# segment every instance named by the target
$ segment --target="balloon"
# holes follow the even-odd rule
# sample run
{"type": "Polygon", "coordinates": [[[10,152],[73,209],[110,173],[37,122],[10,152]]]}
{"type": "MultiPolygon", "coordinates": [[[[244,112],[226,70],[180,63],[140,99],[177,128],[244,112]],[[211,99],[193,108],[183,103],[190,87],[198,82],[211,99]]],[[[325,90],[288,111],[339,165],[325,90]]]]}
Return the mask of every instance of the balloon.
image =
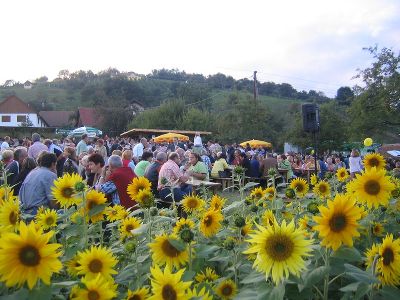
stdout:
{"type": "Polygon", "coordinates": [[[370,138],[366,138],[364,141],[364,145],[367,147],[371,146],[373,144],[373,140],[370,138]]]}
{"type": "Polygon", "coordinates": [[[312,155],[316,152],[314,150],[311,150],[311,155],[312,155]]]}

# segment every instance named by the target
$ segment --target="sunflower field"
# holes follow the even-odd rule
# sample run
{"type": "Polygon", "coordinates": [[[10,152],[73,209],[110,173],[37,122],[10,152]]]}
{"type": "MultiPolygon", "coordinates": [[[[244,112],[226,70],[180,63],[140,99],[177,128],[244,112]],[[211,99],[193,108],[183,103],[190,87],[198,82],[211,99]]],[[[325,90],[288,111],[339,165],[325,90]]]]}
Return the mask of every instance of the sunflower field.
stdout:
{"type": "Polygon", "coordinates": [[[170,208],[161,208],[151,192],[150,182],[141,177],[134,179],[128,187],[128,195],[138,204],[128,211],[122,206],[110,206],[104,194],[89,188],[79,175],[66,175],[56,180],[52,191],[60,209],[40,209],[35,217],[21,214],[18,198],[13,196],[11,187],[4,185],[0,188],[0,299],[74,299],[97,300],[120,299],[134,300],[265,299],[400,299],[400,215],[400,181],[386,172],[384,159],[376,154],[370,154],[364,159],[365,171],[352,180],[345,169],[339,169],[336,174],[323,180],[312,176],[310,183],[298,177],[287,186],[283,184],[275,185],[273,171],[267,188],[256,187],[254,183],[243,184],[242,172],[235,173],[238,192],[212,195],[204,187],[195,195],[186,196],[180,203],[172,203],[170,208]]]}

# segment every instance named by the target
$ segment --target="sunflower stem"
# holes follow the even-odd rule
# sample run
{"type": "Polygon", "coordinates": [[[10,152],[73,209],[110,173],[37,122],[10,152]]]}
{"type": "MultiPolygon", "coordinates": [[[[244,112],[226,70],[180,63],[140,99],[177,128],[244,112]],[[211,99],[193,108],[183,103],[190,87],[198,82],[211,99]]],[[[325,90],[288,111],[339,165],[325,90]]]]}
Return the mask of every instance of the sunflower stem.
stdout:
{"type": "Polygon", "coordinates": [[[192,271],[192,244],[191,242],[187,243],[189,244],[189,271],[192,271]]]}
{"type": "MultiPolygon", "coordinates": [[[[329,272],[328,272],[325,277],[324,286],[324,293],[323,298],[324,300],[328,300],[329,284],[329,272]]],[[[326,268],[329,268],[329,259],[330,253],[328,248],[326,248],[326,252],[325,253],[326,257],[325,260],[325,264],[326,268]]]]}
{"type": "Polygon", "coordinates": [[[100,243],[100,246],[103,246],[103,232],[102,228],[103,222],[101,221],[97,223],[99,224],[100,243]]]}
{"type": "Polygon", "coordinates": [[[324,296],[317,286],[313,285],[313,286],[320,296],[322,299],[324,296]]]}
{"type": "Polygon", "coordinates": [[[237,270],[238,272],[237,267],[237,253],[235,249],[234,252],[234,266],[233,264],[234,270],[234,274],[235,284],[238,285],[238,275],[237,272],[238,274],[237,270]]]}
{"type": "Polygon", "coordinates": [[[87,248],[88,244],[88,234],[87,232],[88,230],[87,225],[88,227],[87,220],[86,215],[87,217],[86,207],[87,203],[86,202],[86,198],[85,191],[82,191],[83,206],[84,210],[83,208],[84,213],[83,218],[83,231],[84,245],[85,247],[83,248],[87,248]]]}
{"type": "Polygon", "coordinates": [[[334,278],[330,280],[328,284],[330,285],[332,283],[337,279],[341,277],[341,276],[345,274],[345,272],[344,272],[340,274],[334,277],[334,278]]]}

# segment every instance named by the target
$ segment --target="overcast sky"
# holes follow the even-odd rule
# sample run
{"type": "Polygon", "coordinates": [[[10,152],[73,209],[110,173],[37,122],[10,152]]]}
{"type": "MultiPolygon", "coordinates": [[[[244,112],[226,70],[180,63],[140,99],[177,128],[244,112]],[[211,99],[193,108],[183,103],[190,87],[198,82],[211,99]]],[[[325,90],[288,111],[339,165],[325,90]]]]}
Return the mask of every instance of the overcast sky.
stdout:
{"type": "Polygon", "coordinates": [[[345,85],[353,86],[356,82],[350,78],[356,74],[356,69],[367,67],[372,58],[361,48],[375,45],[389,47],[396,51],[400,50],[400,0],[344,0],[326,1],[322,0],[262,1],[186,0],[106,1],[74,0],[64,1],[50,0],[0,1],[0,28],[1,36],[0,67],[0,84],[9,79],[24,82],[45,75],[52,79],[56,77],[59,70],[66,69],[71,71],[84,70],[98,71],[113,67],[123,71],[133,71],[146,74],[154,69],[175,68],[191,73],[214,74],[218,72],[231,75],[237,79],[252,76],[253,71],[257,69],[260,81],[288,82],[299,90],[320,90],[333,97],[339,87],[345,85]]]}

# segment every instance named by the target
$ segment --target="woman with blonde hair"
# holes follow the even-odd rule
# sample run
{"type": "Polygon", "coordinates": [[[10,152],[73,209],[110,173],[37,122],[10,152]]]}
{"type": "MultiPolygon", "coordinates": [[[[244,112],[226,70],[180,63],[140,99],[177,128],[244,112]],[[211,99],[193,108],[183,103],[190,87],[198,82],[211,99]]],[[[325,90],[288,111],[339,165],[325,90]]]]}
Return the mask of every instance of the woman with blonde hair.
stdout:
{"type": "Polygon", "coordinates": [[[135,165],[132,159],[133,157],[133,152],[130,150],[124,150],[122,153],[122,158],[123,166],[126,167],[130,167],[134,173],[135,167],[135,165]]]}
{"type": "Polygon", "coordinates": [[[359,153],[357,149],[353,149],[349,158],[349,161],[350,175],[352,179],[354,178],[356,174],[360,174],[363,168],[362,161],[362,160],[359,153]]]}

